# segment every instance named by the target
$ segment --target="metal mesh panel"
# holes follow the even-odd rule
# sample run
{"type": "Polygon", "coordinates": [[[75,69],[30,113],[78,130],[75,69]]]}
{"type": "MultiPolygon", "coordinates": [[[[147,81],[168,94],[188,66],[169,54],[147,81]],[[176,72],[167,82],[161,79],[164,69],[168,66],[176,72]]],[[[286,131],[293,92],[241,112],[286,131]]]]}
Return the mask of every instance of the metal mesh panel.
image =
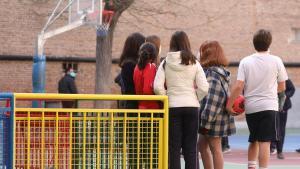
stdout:
{"type": "Polygon", "coordinates": [[[82,112],[71,112],[67,113],[61,112],[17,112],[15,119],[15,162],[16,168],[55,168],[59,169],[74,168],[102,168],[100,169],[143,168],[160,168],[159,159],[163,156],[159,151],[162,145],[163,113],[154,113],[150,112],[142,113],[136,113],[96,112],[92,113],[82,112]]]}

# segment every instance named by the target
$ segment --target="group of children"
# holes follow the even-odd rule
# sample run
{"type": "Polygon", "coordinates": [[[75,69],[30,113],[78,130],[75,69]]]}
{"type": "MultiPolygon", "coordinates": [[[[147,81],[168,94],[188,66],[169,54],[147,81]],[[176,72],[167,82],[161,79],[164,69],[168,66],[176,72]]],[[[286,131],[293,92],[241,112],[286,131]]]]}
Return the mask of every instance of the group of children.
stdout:
{"type": "MultiPolygon", "coordinates": [[[[144,37],[141,33],[133,33],[127,37],[120,60],[121,73],[119,77],[119,82],[123,94],[154,95],[167,95],[169,99],[169,169],[181,169],[180,158],[182,152],[184,157],[186,169],[195,169],[199,168],[198,152],[200,152],[203,163],[204,169],[223,169],[224,163],[221,142],[223,137],[229,136],[236,133],[233,115],[237,114],[231,109],[234,101],[242,92],[245,98],[246,117],[250,132],[248,158],[248,169],[256,169],[256,159],[259,159],[259,169],[267,169],[270,150],[270,141],[276,140],[275,119],[275,112],[278,111],[277,92],[285,89],[283,84],[287,78],[286,71],[280,58],[269,54],[268,50],[272,40],[270,32],[266,30],[260,30],[254,35],[253,43],[257,53],[243,59],[239,67],[237,81],[229,93],[230,73],[226,68],[228,61],[219,42],[215,41],[207,41],[200,45],[197,55],[192,54],[189,38],[184,31],[177,31],[171,36],[169,51],[164,59],[159,59],[161,48],[159,36],[144,37]]],[[[155,109],[160,107],[159,103],[154,101],[127,101],[123,104],[124,108],[155,109]]]]}

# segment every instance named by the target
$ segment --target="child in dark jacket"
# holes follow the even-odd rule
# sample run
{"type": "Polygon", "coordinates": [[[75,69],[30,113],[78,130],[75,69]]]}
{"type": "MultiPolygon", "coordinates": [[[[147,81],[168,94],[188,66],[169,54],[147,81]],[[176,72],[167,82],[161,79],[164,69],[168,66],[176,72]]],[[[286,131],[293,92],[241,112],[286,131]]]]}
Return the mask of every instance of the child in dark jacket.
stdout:
{"type": "MultiPolygon", "coordinates": [[[[127,38],[124,45],[123,51],[120,58],[120,62],[119,66],[121,67],[121,77],[124,87],[123,94],[130,95],[134,95],[135,93],[135,88],[133,80],[133,76],[134,70],[135,67],[139,56],[138,57],[138,52],[141,45],[145,42],[145,38],[142,34],[138,33],[134,33],[127,37],[127,38]]],[[[134,100],[128,100],[127,102],[126,100],[125,108],[132,109],[136,109],[138,106],[136,101],[134,100]]]]}

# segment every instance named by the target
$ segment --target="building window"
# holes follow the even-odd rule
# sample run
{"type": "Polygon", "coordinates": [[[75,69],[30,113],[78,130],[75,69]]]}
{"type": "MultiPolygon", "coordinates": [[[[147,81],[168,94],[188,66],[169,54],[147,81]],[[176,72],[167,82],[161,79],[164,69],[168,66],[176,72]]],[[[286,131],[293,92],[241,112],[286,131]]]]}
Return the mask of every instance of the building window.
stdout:
{"type": "Polygon", "coordinates": [[[293,41],[296,42],[300,42],[300,28],[295,28],[291,29],[293,30],[294,38],[293,36],[293,41]]]}
{"type": "Polygon", "coordinates": [[[66,72],[68,68],[71,68],[69,67],[73,68],[74,72],[78,73],[76,72],[78,72],[78,63],[69,62],[65,62],[62,64],[63,72],[66,72]]]}

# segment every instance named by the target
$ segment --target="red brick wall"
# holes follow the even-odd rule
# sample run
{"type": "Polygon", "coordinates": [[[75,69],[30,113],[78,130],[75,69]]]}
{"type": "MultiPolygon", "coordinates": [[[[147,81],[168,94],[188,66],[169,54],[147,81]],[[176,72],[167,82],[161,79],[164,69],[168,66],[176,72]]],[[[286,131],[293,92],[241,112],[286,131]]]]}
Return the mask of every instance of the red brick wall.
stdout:
{"type": "MultiPolygon", "coordinates": [[[[293,35],[292,28],[300,26],[299,17],[300,4],[295,0],[284,1],[272,0],[253,0],[243,1],[229,0],[224,3],[220,0],[216,1],[211,1],[207,0],[199,1],[195,0],[185,1],[183,5],[179,5],[171,4],[170,1],[158,0],[144,1],[146,0],[136,0],[136,3],[121,17],[116,29],[114,41],[113,54],[115,58],[119,57],[121,51],[126,37],[131,33],[138,31],[147,35],[156,34],[161,37],[163,46],[162,57],[167,52],[170,38],[173,32],[180,29],[186,31],[189,35],[193,51],[196,51],[202,42],[206,40],[217,40],[221,42],[227,56],[233,61],[238,61],[245,56],[253,53],[252,40],[253,33],[260,28],[267,28],[272,30],[273,36],[273,42],[271,49],[273,54],[281,56],[284,61],[293,62],[300,62],[298,55],[300,48],[300,43],[291,42],[293,35]],[[147,10],[144,8],[162,9],[164,13],[151,16],[145,16],[135,11],[140,10],[147,10]],[[133,17],[131,14],[137,14],[133,17]]],[[[33,55],[35,42],[38,34],[40,32],[57,1],[49,0],[0,0],[0,55],[33,55]]],[[[82,27],[54,37],[48,40],[45,45],[45,55],[66,56],[95,57],[96,35],[94,29],[89,27],[82,27]]],[[[31,92],[31,77],[32,61],[0,61],[0,91],[31,92]]],[[[94,63],[79,63],[79,73],[77,78],[78,88],[81,93],[94,93],[95,69],[94,63]]],[[[47,74],[46,92],[57,92],[57,82],[61,76],[62,72],[62,62],[47,62],[47,74]]],[[[299,68],[291,68],[288,71],[291,78],[298,87],[300,84],[300,80],[297,74],[300,73],[299,68]]],[[[58,23],[61,24],[67,21],[66,16],[58,23]]],[[[115,73],[118,69],[114,66],[112,77],[115,77],[115,73]]],[[[117,86],[113,86],[113,92],[118,91],[117,86]]],[[[179,4],[184,2],[178,0],[179,4]]],[[[233,77],[235,76],[234,70],[233,77]]]]}

